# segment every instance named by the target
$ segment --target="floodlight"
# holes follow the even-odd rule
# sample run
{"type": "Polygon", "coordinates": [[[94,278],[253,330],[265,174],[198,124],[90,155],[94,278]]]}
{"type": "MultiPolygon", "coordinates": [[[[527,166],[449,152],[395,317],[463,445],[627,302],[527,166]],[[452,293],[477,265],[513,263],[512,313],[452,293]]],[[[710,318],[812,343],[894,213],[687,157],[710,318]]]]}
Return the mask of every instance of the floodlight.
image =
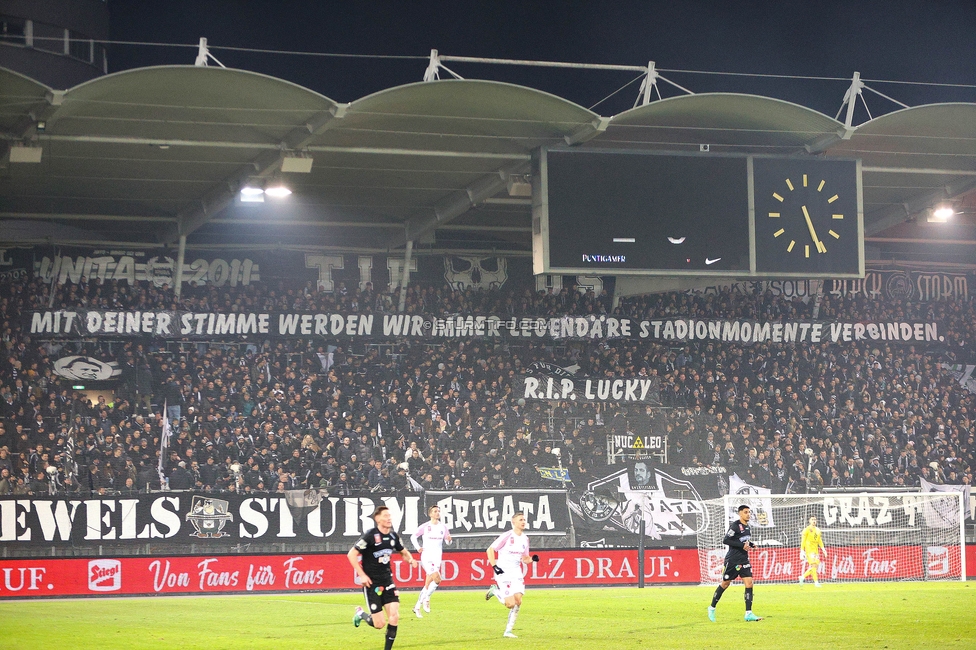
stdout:
{"type": "Polygon", "coordinates": [[[240,191],[240,201],[245,202],[264,203],[264,189],[254,186],[243,186],[240,191]]]}
{"type": "Polygon", "coordinates": [[[275,198],[283,198],[292,194],[291,190],[279,182],[276,182],[264,190],[264,193],[268,196],[275,198]]]}
{"type": "Polygon", "coordinates": [[[955,213],[955,211],[951,204],[939,204],[934,207],[930,213],[927,220],[930,223],[946,223],[955,213]]]}

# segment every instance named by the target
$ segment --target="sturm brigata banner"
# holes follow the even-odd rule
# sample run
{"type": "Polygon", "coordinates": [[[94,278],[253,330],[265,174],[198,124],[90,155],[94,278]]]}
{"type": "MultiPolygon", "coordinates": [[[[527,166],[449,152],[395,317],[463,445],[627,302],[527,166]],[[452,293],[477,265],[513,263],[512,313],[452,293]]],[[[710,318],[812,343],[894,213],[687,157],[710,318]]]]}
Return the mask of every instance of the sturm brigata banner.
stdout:
{"type": "Polygon", "coordinates": [[[338,497],[316,490],[295,490],[280,494],[240,495],[231,493],[209,494],[184,492],[135,495],[131,497],[52,498],[36,497],[30,499],[0,498],[0,543],[29,546],[98,543],[204,543],[208,540],[290,542],[352,541],[374,525],[370,516],[377,505],[386,505],[392,513],[394,530],[410,535],[425,518],[428,506],[440,505],[444,522],[450,526],[454,537],[494,537],[504,531],[515,511],[526,513],[528,535],[565,537],[571,526],[565,490],[481,490],[458,492],[399,493],[395,495],[368,494],[338,497]]]}
{"type": "Polygon", "coordinates": [[[378,313],[347,313],[253,312],[229,313],[172,311],[111,311],[76,309],[35,311],[29,317],[30,334],[38,336],[65,337],[137,337],[170,340],[207,339],[249,340],[265,337],[293,338],[310,337],[350,340],[454,340],[478,338],[514,340],[606,340],[619,339],[686,342],[695,341],[730,342],[742,344],[771,343],[820,343],[843,344],[870,341],[901,343],[930,343],[944,341],[936,322],[880,321],[876,322],[708,320],[674,318],[646,320],[607,316],[556,317],[460,315],[442,316],[378,313]]]}

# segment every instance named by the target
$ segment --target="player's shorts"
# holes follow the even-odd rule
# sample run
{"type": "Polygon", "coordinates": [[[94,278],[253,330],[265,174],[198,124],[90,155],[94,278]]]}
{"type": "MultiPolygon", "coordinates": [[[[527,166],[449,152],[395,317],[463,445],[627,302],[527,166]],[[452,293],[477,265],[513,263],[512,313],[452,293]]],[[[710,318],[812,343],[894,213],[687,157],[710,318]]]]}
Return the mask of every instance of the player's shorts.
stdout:
{"type": "Polygon", "coordinates": [[[820,564],[820,558],[819,553],[815,552],[813,553],[807,552],[806,557],[808,564],[820,564]]]}
{"type": "Polygon", "coordinates": [[[503,600],[516,594],[525,594],[525,585],[524,580],[520,574],[517,578],[510,578],[507,574],[495,575],[495,581],[498,588],[498,592],[503,600]]]}
{"type": "Polygon", "coordinates": [[[399,599],[395,583],[386,580],[380,581],[374,580],[371,586],[368,587],[364,585],[363,589],[367,604],[367,608],[370,613],[376,613],[382,610],[385,605],[389,603],[399,602],[399,599]],[[383,583],[388,582],[388,584],[383,583]]]}
{"type": "Polygon", "coordinates": [[[439,573],[441,570],[441,557],[433,558],[426,558],[422,556],[420,560],[420,564],[427,576],[433,573],[439,573]]]}
{"type": "Polygon", "coordinates": [[[737,578],[752,578],[751,563],[747,563],[745,564],[729,564],[725,565],[723,573],[723,580],[733,581],[737,578]]]}

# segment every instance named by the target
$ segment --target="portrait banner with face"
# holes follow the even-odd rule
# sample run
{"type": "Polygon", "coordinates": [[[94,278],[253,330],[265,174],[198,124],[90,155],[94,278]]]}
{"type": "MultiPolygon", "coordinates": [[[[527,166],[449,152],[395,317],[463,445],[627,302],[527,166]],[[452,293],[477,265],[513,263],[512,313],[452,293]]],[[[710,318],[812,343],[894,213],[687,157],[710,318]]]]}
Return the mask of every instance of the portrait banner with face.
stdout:
{"type": "Polygon", "coordinates": [[[116,378],[121,374],[121,370],[116,362],[112,361],[107,362],[91,357],[76,355],[58,359],[53,366],[53,372],[60,377],[74,381],[104,381],[116,378]]]}
{"type": "Polygon", "coordinates": [[[578,543],[582,546],[636,546],[642,526],[647,546],[694,546],[697,542],[697,535],[705,529],[709,514],[702,501],[719,497],[727,491],[728,483],[725,468],[680,467],[643,459],[610,466],[606,475],[570,491],[570,507],[573,514],[578,543]]]}

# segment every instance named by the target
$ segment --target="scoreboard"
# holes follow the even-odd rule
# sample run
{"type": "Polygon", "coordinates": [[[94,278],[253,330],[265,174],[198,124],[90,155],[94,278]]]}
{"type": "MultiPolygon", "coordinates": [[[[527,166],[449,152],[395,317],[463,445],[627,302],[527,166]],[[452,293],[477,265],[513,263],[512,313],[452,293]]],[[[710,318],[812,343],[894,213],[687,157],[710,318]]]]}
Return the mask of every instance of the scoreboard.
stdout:
{"type": "Polygon", "coordinates": [[[864,277],[863,222],[860,160],[565,149],[540,149],[534,159],[533,214],[533,272],[597,275],[667,275],[751,277],[864,277]]]}

